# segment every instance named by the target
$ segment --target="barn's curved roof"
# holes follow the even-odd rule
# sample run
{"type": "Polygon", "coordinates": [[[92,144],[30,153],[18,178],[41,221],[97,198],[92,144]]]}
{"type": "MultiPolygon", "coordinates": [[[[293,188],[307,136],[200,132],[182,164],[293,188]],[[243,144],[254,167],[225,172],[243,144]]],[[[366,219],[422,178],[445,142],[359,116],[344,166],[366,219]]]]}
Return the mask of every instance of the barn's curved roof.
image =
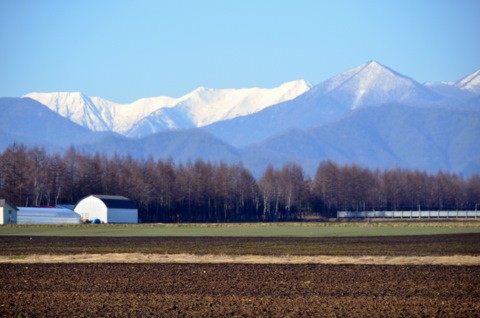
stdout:
{"type": "Polygon", "coordinates": [[[119,195],[104,195],[94,194],[93,196],[103,201],[107,207],[107,208],[118,209],[135,209],[138,207],[137,206],[134,201],[133,201],[128,198],[123,197],[119,195]]]}
{"type": "Polygon", "coordinates": [[[107,208],[122,209],[137,209],[136,203],[130,199],[127,198],[122,196],[110,195],[91,195],[101,200],[107,207],[107,208]]]}

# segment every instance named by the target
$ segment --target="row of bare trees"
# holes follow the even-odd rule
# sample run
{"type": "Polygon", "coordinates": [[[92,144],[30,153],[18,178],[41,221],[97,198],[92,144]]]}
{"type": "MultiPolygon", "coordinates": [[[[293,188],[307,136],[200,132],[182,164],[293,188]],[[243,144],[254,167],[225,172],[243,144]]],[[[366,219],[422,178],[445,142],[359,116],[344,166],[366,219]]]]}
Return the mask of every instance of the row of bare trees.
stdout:
{"type": "Polygon", "coordinates": [[[422,172],[396,169],[384,171],[373,171],[354,165],[341,166],[329,161],[321,163],[313,180],[306,177],[301,167],[294,163],[289,163],[278,169],[268,166],[258,180],[241,164],[208,163],[200,160],[184,164],[176,164],[171,160],[155,160],[151,159],[140,161],[128,157],[83,154],[71,148],[62,155],[48,153],[42,148],[27,149],[24,145],[13,144],[0,155],[0,196],[18,206],[53,206],[60,203],[73,204],[89,194],[110,194],[121,195],[134,199],[139,207],[140,218],[144,222],[210,222],[294,220],[303,218],[307,214],[316,213],[330,217],[340,210],[436,210],[475,209],[480,202],[480,178],[477,174],[465,179],[455,174],[441,173],[433,175],[422,172]]]}
{"type": "Polygon", "coordinates": [[[391,210],[391,211],[410,210],[474,210],[480,207],[480,176],[475,174],[466,179],[454,174],[439,172],[435,175],[431,175],[424,172],[397,169],[382,171],[373,171],[359,167],[355,165],[339,166],[332,162],[327,161],[320,164],[311,188],[313,197],[317,200],[316,210],[331,213],[339,210],[354,211],[391,210]]]}

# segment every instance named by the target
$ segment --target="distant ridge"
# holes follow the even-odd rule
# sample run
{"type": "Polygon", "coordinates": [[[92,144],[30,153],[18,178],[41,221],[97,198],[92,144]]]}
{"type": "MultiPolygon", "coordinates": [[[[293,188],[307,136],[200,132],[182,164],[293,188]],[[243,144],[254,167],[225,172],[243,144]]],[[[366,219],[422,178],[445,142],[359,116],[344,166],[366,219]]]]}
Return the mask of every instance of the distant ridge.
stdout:
{"type": "Polygon", "coordinates": [[[94,131],[113,131],[131,137],[139,138],[169,129],[185,129],[204,126],[213,122],[250,114],[257,112],[265,108],[286,100],[292,99],[310,89],[311,85],[303,80],[299,80],[285,83],[272,89],[258,88],[234,89],[211,89],[200,87],[178,99],[164,96],[140,99],[130,104],[119,104],[97,97],[89,97],[79,92],[35,93],[30,93],[24,96],[34,99],[50,108],[50,109],[80,125],[94,131]]]}
{"type": "Polygon", "coordinates": [[[355,163],[374,169],[405,168],[423,170],[434,173],[440,170],[468,175],[480,172],[480,97],[478,92],[479,70],[457,81],[421,84],[413,79],[389,68],[376,61],[369,61],[314,86],[303,80],[290,82],[271,89],[254,88],[240,89],[212,89],[201,87],[179,98],[163,97],[144,98],[129,104],[117,104],[98,97],[90,97],[80,93],[30,93],[28,98],[0,98],[0,146],[2,150],[13,142],[24,143],[28,146],[44,146],[49,151],[63,151],[72,145],[84,152],[127,155],[144,160],[151,158],[171,159],[180,163],[200,159],[219,162],[240,162],[259,176],[269,163],[278,167],[290,161],[298,162],[310,176],[314,176],[316,167],[322,160],[332,160],[341,163],[355,163]]]}

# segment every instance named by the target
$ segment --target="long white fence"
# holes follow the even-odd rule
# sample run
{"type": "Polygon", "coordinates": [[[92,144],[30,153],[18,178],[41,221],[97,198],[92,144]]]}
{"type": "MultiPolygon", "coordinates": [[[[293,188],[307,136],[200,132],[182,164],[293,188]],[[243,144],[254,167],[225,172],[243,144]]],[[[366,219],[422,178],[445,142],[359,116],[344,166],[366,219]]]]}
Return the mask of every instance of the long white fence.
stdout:
{"type": "Polygon", "coordinates": [[[480,210],[462,211],[420,211],[415,211],[337,211],[337,218],[475,218],[480,217],[480,210]]]}

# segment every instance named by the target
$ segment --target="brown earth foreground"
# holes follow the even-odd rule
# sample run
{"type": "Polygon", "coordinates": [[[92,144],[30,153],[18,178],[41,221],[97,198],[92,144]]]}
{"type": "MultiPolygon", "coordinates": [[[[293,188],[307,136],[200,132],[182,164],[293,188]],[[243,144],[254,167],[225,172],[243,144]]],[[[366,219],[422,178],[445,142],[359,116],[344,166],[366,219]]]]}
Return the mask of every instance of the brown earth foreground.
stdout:
{"type": "Polygon", "coordinates": [[[57,264],[0,264],[0,317],[221,317],[435,317],[478,317],[480,312],[480,266],[387,265],[243,264],[121,264],[117,263],[57,264]]]}
{"type": "Polygon", "coordinates": [[[60,237],[6,236],[0,237],[0,317],[448,317],[480,317],[480,234],[425,236],[319,238],[273,237],[138,237],[60,237]]]}

